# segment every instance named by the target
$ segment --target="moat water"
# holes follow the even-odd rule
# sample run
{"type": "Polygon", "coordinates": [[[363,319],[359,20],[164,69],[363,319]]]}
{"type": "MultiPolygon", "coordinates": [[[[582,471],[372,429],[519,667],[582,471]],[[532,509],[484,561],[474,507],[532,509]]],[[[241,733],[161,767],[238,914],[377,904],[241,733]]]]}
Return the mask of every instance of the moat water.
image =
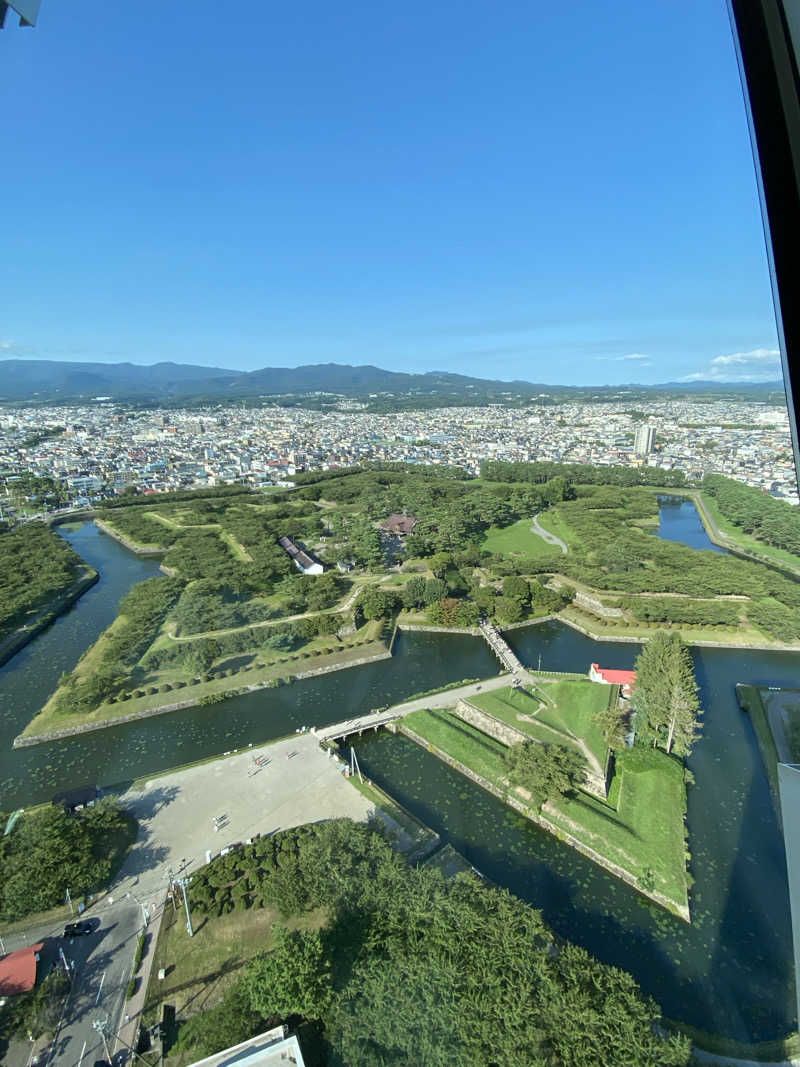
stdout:
{"type": "MultiPolygon", "coordinates": [[[[670,1016],[746,1041],[786,1035],[795,1023],[793,960],[784,849],[751,725],[735,703],[734,682],[796,686],[800,662],[797,654],[696,649],[695,662],[705,715],[703,736],[689,762],[697,783],[689,790],[690,869],[696,881],[691,898],[691,927],[646,903],[628,887],[521,818],[411,742],[383,733],[357,741],[361,768],[449,841],[489,878],[530,902],[560,934],[584,946],[599,958],[629,970],[670,1016]]],[[[454,634],[401,634],[392,659],[237,698],[215,706],[190,709],[31,748],[11,750],[11,743],[54,689],[60,677],[113,619],[118,600],[135,582],[158,573],[157,562],[133,556],[90,524],[60,529],[79,554],[100,572],[101,580],[68,612],[0,670],[0,808],[6,810],[47,799],[60,789],[88,782],[111,786],[171,766],[291,733],[297,727],[335,722],[451,681],[496,673],[496,662],[483,640],[454,634]]],[[[585,670],[593,660],[610,667],[631,667],[639,646],[591,640],[556,622],[512,632],[509,639],[523,662],[556,670],[585,670]]]]}
{"type": "Polygon", "coordinates": [[[725,549],[717,545],[710,539],[694,504],[691,499],[668,495],[658,495],[659,519],[658,537],[681,543],[695,549],[706,549],[719,553],[727,554],[725,549]]]}

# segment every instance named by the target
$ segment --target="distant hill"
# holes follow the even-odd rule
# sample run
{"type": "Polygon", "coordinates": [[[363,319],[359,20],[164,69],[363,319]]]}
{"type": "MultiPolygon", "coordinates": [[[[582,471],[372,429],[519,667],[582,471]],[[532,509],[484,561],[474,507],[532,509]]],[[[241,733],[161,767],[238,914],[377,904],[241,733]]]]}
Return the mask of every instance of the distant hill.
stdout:
{"type": "Polygon", "coordinates": [[[244,400],[290,402],[323,407],[341,397],[363,400],[373,411],[470,403],[523,403],[538,399],[544,402],[571,399],[644,399],[667,395],[706,394],[780,401],[783,397],[783,383],[676,382],[653,386],[630,385],[587,387],[555,386],[519,380],[508,382],[442,372],[419,374],[393,372],[370,365],[353,366],[330,363],[288,368],[266,368],[249,372],[163,362],[152,365],[83,363],[15,359],[0,361],[0,403],[33,403],[86,402],[102,396],[121,402],[170,406],[244,400]]]}

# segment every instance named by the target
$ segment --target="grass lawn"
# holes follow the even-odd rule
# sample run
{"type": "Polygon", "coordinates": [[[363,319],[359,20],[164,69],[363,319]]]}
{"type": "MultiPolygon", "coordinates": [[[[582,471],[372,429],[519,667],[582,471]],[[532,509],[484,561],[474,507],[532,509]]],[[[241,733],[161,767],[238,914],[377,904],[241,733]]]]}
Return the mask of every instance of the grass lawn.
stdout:
{"type": "Polygon", "coordinates": [[[601,764],[605,762],[607,747],[602,731],[593,720],[595,715],[607,708],[613,687],[594,682],[556,681],[540,683],[542,692],[548,699],[548,703],[539,716],[542,721],[557,729],[574,734],[582,739],[601,764]]]}
{"type": "Polygon", "coordinates": [[[281,918],[276,908],[269,907],[235,911],[220,917],[203,916],[196,922],[194,937],[188,937],[182,910],[176,915],[170,905],[163,918],[144,1010],[147,1017],[154,1023],[160,1012],[159,1005],[165,1000],[175,1006],[179,1020],[214,1006],[238,976],[243,965],[255,956],[270,949],[272,945],[272,924],[279,923],[290,929],[312,930],[322,928],[329,917],[323,908],[286,919],[281,918]],[[166,972],[165,980],[158,981],[157,974],[162,967],[166,972]]]}
{"type": "Polygon", "coordinates": [[[651,871],[652,888],[679,902],[685,902],[687,890],[683,816],[686,804],[686,797],[682,765],[661,751],[637,749],[620,754],[616,774],[621,775],[617,809],[583,793],[575,799],[563,800],[547,808],[547,818],[638,878],[651,871]]]}
{"type": "Polygon", "coordinates": [[[559,537],[567,544],[568,548],[572,548],[578,544],[578,538],[574,531],[563,519],[557,509],[551,509],[539,513],[538,519],[539,523],[543,528],[559,537]]]}
{"type": "Polygon", "coordinates": [[[505,746],[446,711],[419,710],[406,716],[401,721],[421,737],[501,788],[507,789],[504,755],[507,751],[505,746]]]}
{"type": "Polygon", "coordinates": [[[543,557],[561,558],[562,554],[560,550],[549,545],[539,536],[531,531],[532,519],[526,518],[504,528],[490,527],[480,548],[493,553],[499,553],[507,555],[521,555],[529,557],[543,557]]]}
{"type": "MultiPolygon", "coordinates": [[[[683,906],[687,893],[683,814],[687,803],[681,763],[659,751],[636,749],[619,755],[617,770],[618,779],[612,793],[617,806],[580,793],[573,799],[563,799],[546,805],[544,816],[556,829],[562,829],[642,882],[643,889],[651,888],[683,906]]],[[[506,790],[504,755],[505,747],[447,712],[419,711],[405,717],[402,722],[421,737],[502,789],[506,790]]]]}
{"type": "Polygon", "coordinates": [[[471,703],[497,718],[541,741],[552,743],[557,740],[550,731],[537,728],[535,723],[528,721],[529,715],[562,734],[565,744],[571,744],[571,735],[581,738],[601,765],[605,764],[607,747],[601,731],[592,721],[594,714],[607,706],[611,688],[598,683],[569,681],[543,681],[538,685],[536,695],[532,696],[528,691],[511,688],[491,691],[469,699],[471,703]]]}
{"type": "Polygon", "coordinates": [[[800,557],[780,548],[768,544],[744,532],[723,516],[718,507],[716,500],[704,492],[701,497],[707,511],[721,532],[745,549],[751,550],[762,555],[780,562],[788,563],[795,568],[800,569],[800,557]]]}

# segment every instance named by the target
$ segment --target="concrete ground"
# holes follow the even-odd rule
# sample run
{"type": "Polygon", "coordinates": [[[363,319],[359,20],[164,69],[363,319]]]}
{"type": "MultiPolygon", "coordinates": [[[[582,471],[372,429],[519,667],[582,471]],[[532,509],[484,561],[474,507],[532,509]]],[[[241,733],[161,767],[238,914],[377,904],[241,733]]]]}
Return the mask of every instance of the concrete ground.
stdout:
{"type": "Polygon", "coordinates": [[[175,874],[190,873],[205,864],[207,849],[215,854],[228,845],[291,826],[338,817],[365,820],[374,806],[344,779],[341,764],[320,749],[318,741],[308,733],[272,744],[242,750],[235,755],[151,779],[138,791],[130,790],[118,798],[140,821],[140,834],[111,893],[116,898],[128,892],[141,903],[152,903],[163,894],[170,867],[175,874]]]}

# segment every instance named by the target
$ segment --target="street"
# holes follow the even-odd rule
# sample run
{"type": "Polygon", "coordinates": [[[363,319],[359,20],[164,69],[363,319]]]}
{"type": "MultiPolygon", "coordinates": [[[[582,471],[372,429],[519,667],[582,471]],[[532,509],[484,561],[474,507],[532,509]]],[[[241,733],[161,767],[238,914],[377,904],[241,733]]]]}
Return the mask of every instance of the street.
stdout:
{"type": "MultiPolygon", "coordinates": [[[[3,938],[7,953],[47,938],[57,938],[72,969],[72,987],[66,1001],[56,1039],[39,1062],[48,1067],[92,1067],[96,1061],[106,1059],[100,1035],[92,1026],[95,1020],[107,1019],[110,1046],[113,1054],[116,1039],[113,1035],[124,1017],[124,996],[142,923],[142,912],[138,903],[130,897],[110,903],[107,896],[85,912],[83,917],[100,923],[91,934],[67,941],[62,939],[63,925],[33,928],[22,934],[14,934],[3,938]]],[[[12,1046],[8,1058],[8,1067],[26,1067],[31,1049],[25,1044],[12,1046]]]]}

